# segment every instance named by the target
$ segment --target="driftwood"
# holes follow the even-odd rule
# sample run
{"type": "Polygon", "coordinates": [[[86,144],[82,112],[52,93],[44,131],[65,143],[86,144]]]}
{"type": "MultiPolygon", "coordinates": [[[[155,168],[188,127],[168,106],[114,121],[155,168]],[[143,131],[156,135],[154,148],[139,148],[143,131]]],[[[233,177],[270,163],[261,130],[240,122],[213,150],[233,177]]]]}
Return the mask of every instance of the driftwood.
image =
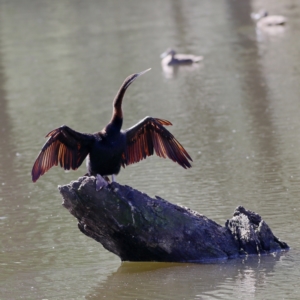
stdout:
{"type": "Polygon", "coordinates": [[[66,185],[58,187],[64,199],[63,206],[69,210],[77,219],[79,229],[86,235],[101,243],[103,247],[117,255],[124,261],[196,262],[206,262],[214,260],[225,259],[254,254],[258,255],[289,249],[288,245],[274,236],[271,230],[259,215],[240,206],[236,208],[233,217],[222,226],[202,215],[187,208],[172,204],[158,197],[154,199],[130,187],[113,182],[96,191],[96,177],[83,177],[66,185]]]}

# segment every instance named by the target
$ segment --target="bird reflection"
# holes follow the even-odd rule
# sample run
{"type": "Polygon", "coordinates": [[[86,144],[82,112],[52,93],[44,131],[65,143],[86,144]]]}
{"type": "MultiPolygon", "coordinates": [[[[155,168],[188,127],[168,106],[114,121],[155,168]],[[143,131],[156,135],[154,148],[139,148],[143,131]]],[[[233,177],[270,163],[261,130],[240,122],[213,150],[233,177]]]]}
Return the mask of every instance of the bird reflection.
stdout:
{"type": "Polygon", "coordinates": [[[122,102],[125,92],[132,82],[151,69],[142,72],[130,75],[125,80],[121,86],[113,102],[113,112],[110,122],[99,132],[91,134],[78,132],[65,125],[53,130],[46,135],[48,139],[42,148],[32,168],[32,179],[35,183],[40,176],[46,172],[53,166],[59,165],[66,170],[72,169],[76,170],[87,156],[87,167],[88,175],[96,175],[106,176],[111,175],[114,182],[114,176],[120,172],[120,168],[138,162],[143,159],[154,154],[164,158],[169,158],[184,168],[190,168],[192,159],[184,148],[177,140],[164,126],[172,125],[170,121],[151,117],[146,117],[135,125],[130,128],[123,131],[121,129],[123,121],[122,102]]]}

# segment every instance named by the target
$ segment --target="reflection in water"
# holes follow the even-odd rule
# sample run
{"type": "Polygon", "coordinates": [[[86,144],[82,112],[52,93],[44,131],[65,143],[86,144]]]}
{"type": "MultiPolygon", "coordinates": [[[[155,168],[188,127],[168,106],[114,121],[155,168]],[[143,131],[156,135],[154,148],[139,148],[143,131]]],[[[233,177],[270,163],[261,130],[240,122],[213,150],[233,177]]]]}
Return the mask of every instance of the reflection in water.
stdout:
{"type": "MultiPolygon", "coordinates": [[[[245,92],[243,96],[242,105],[247,111],[247,115],[251,116],[251,126],[246,130],[247,138],[252,142],[249,146],[249,159],[254,170],[257,178],[254,188],[257,193],[257,202],[260,212],[277,215],[281,214],[281,217],[287,216],[291,213],[280,206],[286,201],[290,201],[290,194],[289,190],[291,185],[287,172],[293,174],[295,171],[293,167],[287,168],[287,163],[294,156],[290,156],[291,148],[285,141],[286,130],[282,131],[281,127],[278,123],[278,115],[284,125],[285,103],[287,98],[293,99],[297,93],[295,89],[292,93],[290,89],[282,87],[282,90],[274,93],[276,84],[278,85],[287,75],[284,71],[284,65],[289,61],[289,66],[294,65],[288,54],[290,47],[289,43],[283,35],[272,40],[270,38],[262,40],[254,39],[246,33],[245,28],[250,27],[254,28],[249,12],[251,11],[251,1],[246,1],[235,3],[228,1],[229,12],[232,17],[233,30],[239,37],[237,45],[231,49],[238,61],[239,59],[238,71],[240,75],[239,79],[245,92]],[[272,203],[277,203],[275,208],[271,210],[269,206],[272,203]],[[243,59],[244,53],[248,53],[247,60],[243,59]],[[270,79],[278,76],[276,81],[270,79]],[[272,58],[272,52],[276,53],[272,58]],[[274,49],[283,49],[278,51],[274,49]]],[[[291,105],[292,111],[298,108],[296,102],[291,105]]]]}
{"type": "MultiPolygon", "coordinates": [[[[174,0],[170,0],[170,15],[172,19],[172,31],[174,36],[174,40],[176,40],[176,45],[173,45],[183,50],[184,53],[190,53],[189,44],[190,46],[193,42],[194,37],[192,33],[194,30],[194,24],[190,24],[189,19],[189,7],[182,1],[174,0]]],[[[172,78],[177,76],[178,71],[183,72],[188,72],[193,71],[199,68],[199,65],[195,64],[177,67],[176,65],[171,66],[166,62],[167,57],[162,60],[161,64],[164,75],[167,78],[172,78]]],[[[198,56],[196,60],[199,61],[204,57],[198,56]]]]}
{"type": "Polygon", "coordinates": [[[164,76],[169,79],[177,77],[177,76],[179,72],[184,74],[190,72],[192,72],[198,69],[199,69],[199,64],[194,64],[183,66],[185,65],[179,66],[171,66],[164,64],[162,64],[162,68],[164,76]]]}
{"type": "Polygon", "coordinates": [[[218,1],[160,0],[146,1],[128,0],[124,6],[118,1],[46,1],[34,0],[12,1],[0,0],[0,105],[0,156],[1,254],[0,299],[33,299],[77,299],[86,296],[95,299],[107,295],[114,299],[133,294],[136,298],[153,299],[162,294],[166,299],[207,298],[232,299],[239,291],[259,298],[285,297],[296,298],[299,273],[299,233],[293,229],[299,227],[300,163],[299,83],[300,71],[298,66],[300,43],[296,38],[300,24],[299,13],[300,6],[293,0],[267,1],[284,8],[289,21],[284,33],[274,37],[257,38],[255,25],[250,18],[250,13],[261,6],[260,0],[246,1],[218,1]],[[152,196],[156,194],[175,203],[181,203],[223,224],[238,204],[260,213],[278,236],[290,244],[292,249],[287,255],[232,261],[217,265],[163,265],[152,269],[152,264],[140,264],[137,271],[131,264],[122,264],[118,272],[112,273],[120,264],[119,259],[79,232],[75,221],[61,205],[61,199],[55,185],[66,183],[85,173],[84,166],[77,171],[65,173],[58,168],[51,169],[46,178],[33,185],[30,178],[30,171],[46,132],[65,124],[81,132],[100,129],[109,121],[112,100],[116,90],[128,74],[152,67],[151,74],[128,92],[124,106],[125,116],[124,129],[148,114],[169,119],[175,125],[169,129],[181,141],[193,159],[193,167],[187,171],[166,160],[152,157],[123,171],[117,179],[120,183],[130,185],[152,196]],[[195,69],[171,69],[173,80],[166,80],[162,74],[159,55],[167,46],[173,46],[185,53],[204,54],[205,60],[195,69]]]}
{"type": "Polygon", "coordinates": [[[7,279],[14,274],[16,274],[22,270],[22,265],[28,258],[26,251],[32,247],[25,244],[27,240],[26,234],[35,226],[35,219],[30,219],[30,212],[25,208],[30,200],[30,195],[26,186],[22,180],[22,173],[19,168],[20,164],[24,161],[24,153],[19,147],[18,142],[15,137],[15,129],[9,113],[9,105],[13,99],[9,99],[7,91],[7,73],[4,67],[3,50],[3,43],[0,35],[0,208],[1,243],[0,276],[0,295],[1,295],[7,279]]]}
{"type": "Polygon", "coordinates": [[[3,49],[1,37],[0,38],[0,205],[1,209],[0,216],[0,224],[2,228],[1,240],[2,252],[1,259],[6,262],[7,270],[18,268],[14,263],[23,259],[21,254],[12,255],[11,250],[16,247],[19,249],[21,245],[15,245],[17,240],[20,242],[24,241],[24,232],[28,229],[27,225],[26,214],[23,210],[25,204],[28,200],[27,188],[23,186],[20,180],[18,165],[22,159],[22,154],[18,147],[17,143],[14,136],[14,132],[13,123],[8,112],[9,110],[9,101],[7,97],[6,85],[7,79],[5,74],[5,70],[3,66],[3,49]]]}
{"type": "Polygon", "coordinates": [[[265,162],[256,164],[256,168],[259,168],[260,179],[257,183],[261,193],[274,187],[274,180],[276,180],[276,185],[280,185],[284,189],[284,184],[276,174],[281,173],[283,168],[279,159],[268,159],[278,157],[280,141],[275,133],[276,129],[273,119],[272,104],[271,96],[268,91],[267,80],[264,76],[265,75],[262,71],[260,52],[256,41],[245,34],[241,34],[240,29],[247,26],[252,26],[254,31],[253,22],[250,17],[251,7],[251,1],[246,1],[235,3],[228,1],[229,12],[232,18],[233,28],[233,32],[239,36],[238,43],[238,48],[232,48],[233,54],[240,63],[237,70],[240,75],[239,80],[245,93],[242,105],[247,111],[247,115],[251,116],[251,127],[247,131],[247,138],[251,140],[250,150],[254,163],[258,158],[265,162]],[[246,51],[250,52],[246,61],[240,54],[246,51]],[[269,183],[263,178],[269,177],[269,183]]]}
{"type": "Polygon", "coordinates": [[[134,299],[139,298],[142,292],[146,299],[177,299],[179,295],[183,295],[187,299],[207,299],[210,297],[219,297],[223,299],[222,294],[227,294],[247,295],[247,299],[254,299],[257,291],[264,288],[265,282],[272,273],[277,262],[281,259],[282,255],[278,254],[259,257],[251,257],[243,259],[231,260],[221,264],[198,264],[154,263],[130,263],[126,262],[121,265],[116,272],[109,276],[105,282],[101,282],[98,287],[92,289],[86,297],[88,299],[124,299],[122,298],[134,299]],[[218,293],[220,288],[222,288],[222,293],[218,293]]]}
{"type": "MultiPolygon", "coordinates": [[[[185,12],[186,7],[185,6],[184,2],[179,0],[171,0],[170,3],[170,12],[172,19],[172,26],[174,30],[175,39],[177,44],[171,46],[180,46],[179,48],[186,50],[184,51],[185,53],[187,49],[181,47],[186,47],[191,42],[188,37],[189,37],[188,32],[189,28],[188,23],[188,16],[185,12]]],[[[166,46],[170,46],[172,45],[168,45],[166,46]]]]}
{"type": "Polygon", "coordinates": [[[14,166],[14,160],[16,156],[16,151],[12,140],[13,136],[12,129],[12,123],[10,117],[8,113],[8,105],[7,94],[5,90],[5,85],[6,79],[4,73],[3,62],[2,43],[0,38],[0,167],[0,184],[1,182],[0,189],[1,195],[6,197],[3,199],[1,196],[1,206],[6,202],[5,204],[11,200],[7,197],[9,194],[9,190],[10,188],[7,184],[7,179],[15,177],[14,166]]]}
{"type": "Polygon", "coordinates": [[[260,42],[268,39],[271,37],[276,37],[280,38],[285,32],[286,28],[282,26],[278,27],[274,27],[270,26],[271,27],[256,28],[257,39],[259,43],[260,42]]]}

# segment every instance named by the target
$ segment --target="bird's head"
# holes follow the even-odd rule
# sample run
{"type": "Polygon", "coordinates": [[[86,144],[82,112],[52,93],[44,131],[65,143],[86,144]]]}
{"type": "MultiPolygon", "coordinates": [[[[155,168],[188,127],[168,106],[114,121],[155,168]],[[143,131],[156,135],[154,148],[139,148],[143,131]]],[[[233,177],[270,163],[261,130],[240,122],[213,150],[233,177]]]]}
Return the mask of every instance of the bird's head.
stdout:
{"type": "Polygon", "coordinates": [[[133,81],[134,81],[140,76],[151,70],[151,68],[148,69],[143,71],[142,72],[133,74],[128,76],[125,80],[123,84],[123,88],[126,90],[133,81]]]}
{"type": "Polygon", "coordinates": [[[171,55],[173,57],[176,53],[176,51],[174,49],[170,48],[168,48],[165,52],[160,55],[161,58],[163,58],[169,55],[171,55]]]}
{"type": "Polygon", "coordinates": [[[268,16],[268,12],[267,11],[262,9],[263,10],[258,11],[260,12],[255,13],[251,13],[251,18],[256,21],[257,21],[263,18],[268,16]]]}

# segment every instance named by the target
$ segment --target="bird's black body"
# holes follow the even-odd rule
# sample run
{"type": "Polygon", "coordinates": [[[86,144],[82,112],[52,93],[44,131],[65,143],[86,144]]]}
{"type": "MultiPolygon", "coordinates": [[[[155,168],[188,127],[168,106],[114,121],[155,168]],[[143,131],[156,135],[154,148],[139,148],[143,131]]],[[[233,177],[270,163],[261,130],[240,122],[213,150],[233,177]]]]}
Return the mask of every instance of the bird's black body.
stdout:
{"type": "Polygon", "coordinates": [[[53,130],[47,134],[48,139],[38,156],[32,169],[32,179],[34,182],[42,175],[49,170],[52,166],[60,164],[60,166],[67,170],[71,169],[76,170],[87,156],[87,166],[88,174],[96,176],[98,174],[104,176],[118,174],[121,167],[137,162],[151,155],[155,152],[160,157],[168,157],[185,168],[191,167],[189,160],[191,160],[190,156],[182,146],[164,126],[172,124],[168,121],[150,117],[145,118],[132,127],[124,131],[121,130],[123,121],[122,102],[125,92],[129,85],[139,76],[143,74],[149,70],[128,76],[120,88],[113,102],[113,113],[110,122],[99,132],[92,134],[81,133],[74,130],[65,125],[53,130]]]}
{"type": "Polygon", "coordinates": [[[110,134],[95,134],[95,140],[87,159],[87,170],[90,175],[95,175],[99,174],[103,176],[114,174],[119,174],[122,163],[121,158],[125,150],[126,142],[126,138],[124,132],[117,132],[112,135],[110,134]],[[101,153],[101,155],[98,154],[101,153]]]}

